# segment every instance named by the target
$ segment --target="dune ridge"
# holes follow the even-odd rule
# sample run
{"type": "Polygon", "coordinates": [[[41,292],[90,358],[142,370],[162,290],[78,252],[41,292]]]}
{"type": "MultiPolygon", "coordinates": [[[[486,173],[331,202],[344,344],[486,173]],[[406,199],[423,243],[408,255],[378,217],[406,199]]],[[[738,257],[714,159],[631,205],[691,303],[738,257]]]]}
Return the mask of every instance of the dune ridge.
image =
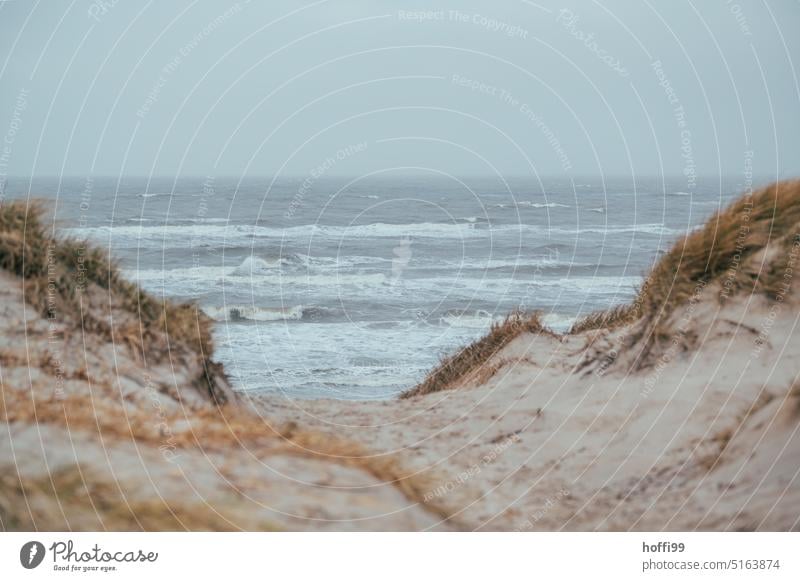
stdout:
{"type": "Polygon", "coordinates": [[[380,402],[306,401],[236,396],[213,356],[209,319],[194,307],[154,298],[124,280],[104,253],[83,242],[54,237],[36,209],[16,202],[0,207],[0,423],[8,438],[0,439],[0,525],[6,530],[199,530],[342,530],[798,530],[800,499],[800,334],[796,333],[800,309],[794,281],[800,249],[800,182],[790,180],[746,195],[680,240],[653,266],[633,303],[584,317],[563,336],[550,331],[535,313],[513,313],[484,338],[449,357],[400,399],[380,402]]]}
{"type": "Polygon", "coordinates": [[[398,455],[373,455],[357,443],[299,427],[294,423],[253,413],[233,392],[221,365],[212,360],[211,320],[196,306],[154,297],[123,279],[104,251],[80,240],[55,237],[43,223],[41,207],[13,201],[0,207],[0,346],[0,431],[8,435],[0,440],[0,528],[7,530],[159,530],[408,529],[458,526],[445,520],[451,512],[443,503],[421,504],[421,491],[428,488],[434,476],[406,469],[398,455]]]}

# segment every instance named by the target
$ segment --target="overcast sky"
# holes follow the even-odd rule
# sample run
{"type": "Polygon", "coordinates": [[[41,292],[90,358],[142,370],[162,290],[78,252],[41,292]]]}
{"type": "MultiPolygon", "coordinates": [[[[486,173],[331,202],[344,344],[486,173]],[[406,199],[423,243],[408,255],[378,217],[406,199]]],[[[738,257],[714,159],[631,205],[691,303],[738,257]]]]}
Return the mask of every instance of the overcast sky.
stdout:
{"type": "Polygon", "coordinates": [[[563,176],[697,173],[701,175],[741,174],[752,164],[756,174],[779,177],[800,175],[800,94],[796,65],[800,60],[800,3],[793,1],[560,2],[494,1],[490,2],[284,1],[226,3],[222,1],[6,0],[0,6],[0,175],[306,175],[328,162],[327,173],[359,175],[392,167],[427,168],[450,173],[563,176]]]}

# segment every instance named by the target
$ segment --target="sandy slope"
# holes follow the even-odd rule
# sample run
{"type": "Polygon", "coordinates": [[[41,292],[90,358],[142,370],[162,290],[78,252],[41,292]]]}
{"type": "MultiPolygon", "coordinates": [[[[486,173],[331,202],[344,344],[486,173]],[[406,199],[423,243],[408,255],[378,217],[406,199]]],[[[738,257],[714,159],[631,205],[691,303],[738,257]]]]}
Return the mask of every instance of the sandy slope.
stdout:
{"type": "MultiPolygon", "coordinates": [[[[11,421],[0,421],[0,530],[170,529],[323,530],[414,530],[437,526],[442,517],[409,498],[400,487],[356,466],[349,466],[332,456],[302,457],[273,432],[267,422],[257,427],[266,437],[256,441],[243,435],[239,444],[221,441],[207,432],[215,420],[196,421],[195,415],[210,407],[196,391],[185,387],[194,371],[182,360],[163,367],[147,367],[126,345],[114,345],[90,333],[69,332],[54,341],[50,324],[22,300],[20,280],[0,271],[0,413],[0,417],[11,421]],[[97,416],[106,423],[99,430],[94,422],[97,416]],[[25,406],[34,400],[33,417],[25,406]]],[[[452,525],[445,523],[437,528],[450,529],[452,525]]]]}
{"type": "Polygon", "coordinates": [[[675,245],[655,266],[635,303],[612,324],[584,325],[584,332],[559,337],[535,325],[500,327],[502,350],[466,350],[467,374],[446,367],[429,394],[385,402],[306,401],[269,397],[234,398],[220,367],[209,362],[208,324],[195,310],[141,296],[128,283],[105,280],[109,265],[72,243],[56,254],[57,316],[49,320],[40,308],[48,290],[45,247],[51,242],[22,207],[0,208],[0,277],[0,529],[91,529],[526,530],[800,530],[800,335],[797,331],[800,299],[792,284],[800,258],[800,182],[786,182],[741,200],[675,245]],[[77,286],[76,251],[88,257],[86,284],[77,286]],[[24,302],[21,274],[30,269],[26,296],[39,310],[24,302]]]}
{"type": "Polygon", "coordinates": [[[60,349],[48,339],[49,323],[23,304],[17,278],[0,274],[0,338],[3,400],[7,406],[16,393],[42,401],[36,408],[50,414],[57,403],[56,385],[82,399],[90,417],[113,415],[121,425],[138,421],[133,438],[87,425],[73,413],[0,423],[0,457],[4,466],[0,502],[5,528],[86,529],[195,528],[349,530],[377,529],[556,530],[634,529],[771,530],[798,529],[800,498],[800,392],[794,386],[800,367],[797,304],[741,295],[723,305],[712,295],[674,315],[690,322],[679,336],[693,336],[697,348],[666,350],[651,367],[632,373],[624,352],[608,369],[599,361],[585,368],[586,357],[612,349],[629,330],[597,331],[560,338],[530,334],[519,337],[486,364],[497,371],[484,382],[407,400],[360,403],[327,400],[291,401],[276,397],[247,400],[264,419],[258,428],[266,434],[289,423],[362,444],[367,459],[397,459],[423,483],[414,495],[365,469],[343,464],[340,451],[311,442],[312,457],[297,455],[282,439],[242,440],[241,446],[217,441],[208,434],[210,424],[192,417],[207,405],[184,389],[176,400],[172,391],[190,371],[181,368],[146,370],[127,348],[86,335],[69,334],[60,349]],[[55,349],[68,355],[60,373],[48,360],[55,349]],[[18,491],[17,475],[39,494],[18,491]],[[155,389],[142,378],[162,373],[155,389]],[[453,518],[442,517],[441,507],[449,507],[453,518]],[[92,371],[86,376],[77,371],[84,363],[92,371]],[[193,521],[186,514],[206,515],[193,521]]]}
{"type": "Polygon", "coordinates": [[[365,403],[330,401],[293,402],[272,398],[256,403],[263,409],[361,441],[379,453],[403,452],[421,470],[433,468],[444,473],[444,480],[427,494],[428,499],[446,497],[463,509],[458,514],[470,529],[497,530],[654,530],[671,529],[732,530],[798,530],[800,499],[800,391],[792,390],[800,367],[797,305],[783,304],[774,318],[769,315],[775,303],[760,297],[741,296],[721,306],[715,298],[707,298],[675,315],[691,319],[690,332],[698,334],[699,348],[694,351],[673,350],[664,354],[657,365],[636,373],[626,373],[624,364],[574,371],[586,356],[591,338],[613,345],[613,339],[627,331],[591,333],[559,339],[530,334],[517,339],[493,359],[507,362],[484,385],[470,386],[401,401],[365,403]],[[768,324],[767,341],[759,345],[758,332],[768,324]]]}

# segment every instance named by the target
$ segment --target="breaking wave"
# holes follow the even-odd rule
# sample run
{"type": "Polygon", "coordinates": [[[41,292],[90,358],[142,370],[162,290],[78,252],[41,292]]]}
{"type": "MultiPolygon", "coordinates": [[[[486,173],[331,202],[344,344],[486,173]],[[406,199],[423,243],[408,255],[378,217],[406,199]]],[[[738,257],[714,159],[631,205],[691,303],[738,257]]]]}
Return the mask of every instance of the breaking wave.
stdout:
{"type": "Polygon", "coordinates": [[[305,321],[310,322],[321,321],[331,319],[335,313],[329,309],[322,307],[308,307],[301,305],[289,307],[262,307],[250,305],[226,305],[224,306],[205,306],[201,308],[208,316],[217,321],[232,322],[246,322],[305,321]]]}
{"type": "Polygon", "coordinates": [[[490,236],[533,234],[562,234],[572,236],[584,234],[613,234],[630,232],[659,235],[670,235],[686,232],[682,230],[670,229],[659,223],[637,224],[620,226],[592,227],[580,229],[513,224],[496,226],[477,222],[393,224],[380,223],[352,226],[332,226],[308,225],[283,228],[245,225],[214,225],[210,224],[105,226],[86,228],[69,228],[64,230],[67,235],[125,247],[161,247],[166,248],[217,247],[250,245],[257,239],[309,240],[315,236],[350,242],[361,239],[380,238],[438,238],[445,239],[486,238],[490,236]]]}

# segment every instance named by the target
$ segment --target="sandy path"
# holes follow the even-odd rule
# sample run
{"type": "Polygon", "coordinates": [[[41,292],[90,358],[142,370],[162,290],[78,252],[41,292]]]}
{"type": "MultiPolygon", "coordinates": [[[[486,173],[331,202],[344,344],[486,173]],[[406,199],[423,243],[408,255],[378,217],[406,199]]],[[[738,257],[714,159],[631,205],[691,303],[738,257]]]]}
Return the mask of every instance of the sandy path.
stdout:
{"type": "Polygon", "coordinates": [[[800,338],[795,331],[799,311],[787,309],[771,326],[767,344],[758,348],[755,332],[770,315],[766,299],[741,297],[721,310],[717,301],[707,301],[694,311],[693,328],[703,330],[699,349],[691,352],[669,351],[654,368],[627,374],[620,364],[603,373],[573,371],[583,356],[589,335],[559,340],[530,334],[517,339],[493,359],[508,361],[488,382],[406,400],[382,402],[291,401],[278,397],[253,398],[254,406],[270,417],[293,421],[360,441],[377,454],[402,453],[419,471],[434,469],[445,477],[426,497],[442,498],[463,508],[458,514],[470,529],[618,530],[705,529],[784,530],[798,528],[800,497],[800,393],[792,388],[800,369],[800,338]]]}

